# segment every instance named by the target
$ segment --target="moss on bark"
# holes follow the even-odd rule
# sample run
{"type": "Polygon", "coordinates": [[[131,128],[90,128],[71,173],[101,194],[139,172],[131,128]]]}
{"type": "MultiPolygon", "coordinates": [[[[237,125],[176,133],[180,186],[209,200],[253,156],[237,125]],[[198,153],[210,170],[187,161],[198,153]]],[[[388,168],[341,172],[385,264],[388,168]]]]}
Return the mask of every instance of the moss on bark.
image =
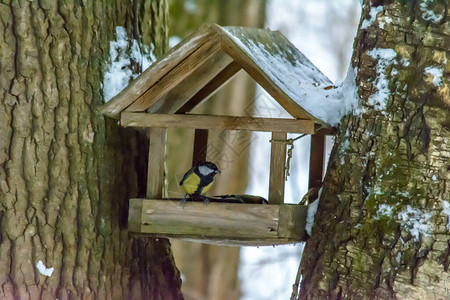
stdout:
{"type": "Polygon", "coordinates": [[[450,199],[449,180],[450,154],[449,150],[450,132],[449,124],[450,114],[448,101],[449,77],[450,31],[447,5],[434,1],[413,1],[402,3],[398,1],[364,1],[362,22],[368,18],[374,6],[383,5],[374,22],[358,32],[355,42],[352,65],[357,68],[357,83],[360,100],[359,112],[342,118],[330,160],[312,235],[306,246],[301,267],[303,278],[300,299],[334,298],[339,299],[378,299],[399,298],[409,299],[446,298],[449,292],[450,274],[448,270],[450,250],[449,217],[443,212],[444,203],[450,199]],[[441,83],[432,82],[435,76],[430,75],[430,67],[442,71],[441,83]],[[388,91],[382,102],[376,102],[372,97],[376,92],[379,96],[384,88],[388,91]],[[430,10],[434,12],[438,21],[430,18],[430,10]]]}
{"type": "Polygon", "coordinates": [[[96,109],[103,101],[101,87],[104,64],[108,56],[109,41],[114,40],[114,26],[126,26],[127,30],[151,44],[162,54],[167,44],[167,1],[142,1],[100,1],[14,1],[0,5],[0,50],[1,54],[0,83],[0,206],[1,237],[0,250],[0,297],[7,299],[149,299],[181,299],[179,274],[174,266],[168,240],[138,240],[128,237],[126,222],[129,197],[138,196],[144,188],[141,183],[146,181],[139,174],[141,168],[146,169],[144,157],[147,153],[141,137],[134,132],[121,129],[116,123],[99,114],[96,109]],[[36,265],[39,260],[47,267],[54,267],[54,273],[48,278],[37,271],[36,265]]]}

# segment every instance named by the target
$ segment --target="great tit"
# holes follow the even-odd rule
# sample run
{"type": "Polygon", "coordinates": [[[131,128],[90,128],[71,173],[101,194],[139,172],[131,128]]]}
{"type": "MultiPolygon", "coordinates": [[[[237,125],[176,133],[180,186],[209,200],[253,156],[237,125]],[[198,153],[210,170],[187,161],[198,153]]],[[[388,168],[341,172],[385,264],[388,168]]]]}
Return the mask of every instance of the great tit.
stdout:
{"type": "Polygon", "coordinates": [[[180,186],[182,186],[186,193],[186,195],[181,201],[181,205],[184,206],[186,199],[187,194],[189,195],[191,200],[196,201],[202,200],[208,203],[208,199],[203,195],[212,187],[214,176],[217,174],[221,173],[217,166],[211,162],[205,162],[194,167],[187,171],[180,182],[180,186]]]}

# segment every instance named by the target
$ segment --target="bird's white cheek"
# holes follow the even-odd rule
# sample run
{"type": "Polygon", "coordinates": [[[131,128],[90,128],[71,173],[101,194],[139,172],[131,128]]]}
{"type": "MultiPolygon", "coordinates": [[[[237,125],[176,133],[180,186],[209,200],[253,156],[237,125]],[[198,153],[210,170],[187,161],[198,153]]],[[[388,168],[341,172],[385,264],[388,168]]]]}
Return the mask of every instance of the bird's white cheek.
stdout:
{"type": "Polygon", "coordinates": [[[199,168],[199,172],[204,176],[206,176],[213,172],[214,171],[209,168],[205,166],[200,166],[199,168]]]}

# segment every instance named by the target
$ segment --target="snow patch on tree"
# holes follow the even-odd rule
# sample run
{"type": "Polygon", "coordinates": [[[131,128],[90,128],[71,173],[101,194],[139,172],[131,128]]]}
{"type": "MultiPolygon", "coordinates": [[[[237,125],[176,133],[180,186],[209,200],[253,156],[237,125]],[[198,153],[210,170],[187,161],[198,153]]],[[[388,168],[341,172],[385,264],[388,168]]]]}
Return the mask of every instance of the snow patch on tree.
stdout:
{"type": "Polygon", "coordinates": [[[142,70],[144,70],[150,66],[156,59],[152,49],[145,45],[141,48],[138,42],[134,39],[129,40],[125,27],[120,26],[116,26],[116,40],[110,42],[109,61],[105,66],[105,71],[103,83],[103,91],[105,102],[107,102],[127,86],[131,78],[133,79],[137,77],[140,73],[133,72],[131,68],[133,61],[138,63],[142,66],[142,70]]]}
{"type": "Polygon", "coordinates": [[[443,68],[433,67],[435,66],[430,66],[426,68],[425,69],[424,71],[426,75],[430,75],[433,76],[433,81],[432,79],[433,84],[437,87],[441,87],[443,84],[442,80],[443,72],[444,71],[443,68]]]}
{"type": "Polygon", "coordinates": [[[434,23],[438,23],[442,20],[443,16],[435,13],[431,7],[430,9],[430,4],[436,4],[436,1],[434,0],[424,0],[420,5],[419,7],[422,14],[423,15],[421,15],[424,20],[427,21],[434,23]]]}
{"type": "Polygon", "coordinates": [[[344,111],[346,114],[351,111],[353,111],[359,107],[359,97],[357,91],[358,90],[356,84],[357,68],[353,68],[349,66],[346,77],[342,83],[338,87],[338,94],[343,102],[344,111]]]}
{"type": "MultiPolygon", "coordinates": [[[[368,100],[368,104],[376,110],[384,110],[386,106],[388,100],[391,93],[389,87],[389,80],[387,76],[387,67],[397,63],[396,57],[397,53],[392,49],[374,48],[367,53],[373,58],[377,60],[377,64],[376,71],[377,76],[374,82],[377,92],[371,95],[368,100]]],[[[399,72],[395,69],[392,69],[390,75],[393,76],[399,72]]]]}
{"type": "Polygon", "coordinates": [[[327,90],[320,88],[311,91],[308,98],[310,98],[313,102],[311,103],[318,103],[320,99],[326,99],[330,105],[328,106],[324,105],[319,108],[326,113],[328,123],[335,126],[339,123],[342,117],[350,113],[358,114],[360,110],[359,103],[359,97],[357,91],[356,80],[357,68],[352,68],[351,65],[348,69],[346,77],[342,82],[336,85],[331,89],[327,90]]]}
{"type": "Polygon", "coordinates": [[[52,274],[54,270],[54,268],[53,267],[49,268],[47,268],[41,260],[39,260],[36,265],[36,267],[41,274],[45,276],[50,277],[52,274]]]}
{"type": "Polygon", "coordinates": [[[349,148],[349,146],[350,144],[348,139],[344,139],[341,144],[341,148],[339,152],[340,154],[340,164],[343,165],[345,164],[345,154],[349,148]]]}
{"type": "Polygon", "coordinates": [[[308,235],[311,235],[311,231],[314,223],[314,217],[317,211],[318,206],[320,198],[322,192],[322,188],[321,188],[318,193],[318,198],[308,206],[307,217],[306,227],[305,228],[308,235]]]}
{"type": "Polygon", "coordinates": [[[369,13],[370,18],[364,20],[361,26],[361,29],[366,29],[371,25],[373,24],[376,19],[376,17],[378,13],[383,11],[383,6],[382,5],[375,7],[371,7],[371,9],[369,13]]]}
{"type": "Polygon", "coordinates": [[[396,260],[399,264],[401,261],[402,253],[403,252],[399,251],[396,256],[396,260]]]}
{"type": "Polygon", "coordinates": [[[447,215],[447,219],[448,218],[446,227],[450,232],[450,202],[443,200],[441,201],[442,205],[442,212],[447,215]]]}
{"type": "Polygon", "coordinates": [[[393,215],[393,211],[394,207],[390,205],[386,204],[383,204],[379,205],[379,206],[375,216],[374,215],[374,219],[378,220],[382,218],[381,217],[385,216],[390,217],[393,215]]]}
{"type": "Polygon", "coordinates": [[[398,213],[398,218],[401,222],[401,226],[405,229],[409,230],[415,241],[419,241],[420,234],[426,236],[430,235],[433,228],[432,224],[429,220],[433,215],[431,212],[412,207],[409,205],[407,205],[406,209],[398,213]]]}
{"type": "Polygon", "coordinates": [[[384,28],[386,24],[391,24],[393,20],[392,19],[392,18],[388,16],[384,16],[383,18],[379,18],[378,23],[379,21],[379,26],[381,29],[385,29],[384,28]]]}
{"type": "Polygon", "coordinates": [[[402,66],[406,67],[410,65],[410,63],[407,58],[403,57],[404,58],[401,58],[400,62],[402,65],[402,66]]]}
{"type": "Polygon", "coordinates": [[[172,36],[170,37],[169,38],[169,48],[172,48],[182,41],[182,39],[178,36],[172,36]]]}

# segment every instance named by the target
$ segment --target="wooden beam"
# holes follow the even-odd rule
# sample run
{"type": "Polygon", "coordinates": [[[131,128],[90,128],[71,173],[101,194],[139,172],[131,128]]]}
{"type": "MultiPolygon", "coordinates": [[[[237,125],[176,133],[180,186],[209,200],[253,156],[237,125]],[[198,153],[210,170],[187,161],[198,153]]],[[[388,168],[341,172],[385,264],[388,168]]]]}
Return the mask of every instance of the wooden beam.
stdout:
{"type": "Polygon", "coordinates": [[[237,73],[241,68],[240,64],[233,61],[225,68],[218,74],[206,85],[200,90],[179,109],[175,112],[178,114],[183,114],[190,111],[197,105],[203,101],[207,100],[211,96],[224,85],[228,83],[237,73]]]}
{"type": "Polygon", "coordinates": [[[208,134],[208,130],[206,129],[196,129],[195,131],[193,157],[192,166],[196,166],[197,165],[205,162],[207,158],[207,152],[208,134]]]}
{"type": "Polygon", "coordinates": [[[293,206],[288,204],[286,205],[281,205],[279,212],[278,237],[287,237],[287,238],[298,235],[304,236],[305,234],[304,230],[306,225],[306,217],[305,210],[301,209],[298,209],[298,207],[304,207],[299,205],[293,206]],[[291,209],[294,207],[295,209],[291,209]]]}
{"type": "MultiPolygon", "coordinates": [[[[232,61],[231,57],[227,55],[224,51],[217,51],[206,61],[202,63],[199,67],[172,89],[162,96],[148,108],[147,113],[174,113],[186,104],[190,99],[207,85],[212,80],[218,76],[218,74],[222,73],[232,61]]],[[[149,97],[153,98],[154,94],[150,94],[149,97]]]]}
{"type": "Polygon", "coordinates": [[[271,245],[300,242],[306,238],[305,230],[307,207],[293,204],[280,205],[213,203],[207,204],[195,202],[187,202],[184,208],[179,205],[179,201],[164,200],[130,199],[130,206],[135,211],[129,214],[129,220],[128,227],[130,231],[140,234],[149,234],[155,236],[192,239],[209,243],[235,245],[271,245]],[[136,211],[141,208],[140,214],[136,211]]]}
{"type": "Polygon", "coordinates": [[[159,79],[165,75],[194,51],[201,45],[205,43],[209,38],[216,34],[211,29],[211,25],[202,25],[199,30],[171,49],[167,54],[156,61],[122,91],[120,93],[100,107],[100,112],[110,117],[118,119],[122,111],[130,105],[147,90],[155,84],[159,79]]]}
{"type": "Polygon", "coordinates": [[[316,129],[315,134],[316,135],[336,135],[337,131],[336,128],[324,128],[319,125],[320,124],[315,124],[316,129]]]}
{"type": "Polygon", "coordinates": [[[285,173],[286,153],[286,142],[287,136],[286,132],[272,132],[271,149],[270,169],[269,188],[269,198],[270,204],[283,204],[284,202],[285,173]]]}
{"type": "Polygon", "coordinates": [[[166,128],[149,128],[149,151],[147,179],[147,191],[146,196],[149,198],[162,198],[163,194],[164,174],[164,156],[166,140],[166,128]]]}
{"type": "Polygon", "coordinates": [[[134,201],[137,199],[133,199],[129,201],[128,226],[128,230],[131,232],[140,232],[141,228],[141,224],[140,223],[135,221],[136,220],[141,220],[142,218],[142,211],[143,213],[142,207],[143,201],[134,201]]]}
{"type": "Polygon", "coordinates": [[[314,134],[314,124],[312,120],[285,119],[267,118],[240,117],[224,116],[200,115],[183,115],[161,114],[135,113],[122,112],[121,117],[121,125],[125,127],[174,127],[183,128],[206,129],[248,130],[253,131],[261,131],[282,132],[314,134]]]}
{"type": "Polygon", "coordinates": [[[255,247],[266,246],[274,246],[281,245],[294,244],[307,241],[306,236],[298,240],[294,240],[286,238],[266,238],[262,239],[258,238],[243,238],[239,239],[237,238],[215,237],[199,237],[195,235],[167,234],[147,233],[143,233],[129,232],[129,234],[137,238],[145,237],[162,238],[173,238],[191,242],[208,244],[220,246],[230,246],[234,247],[251,246],[255,247]]]}
{"type": "Polygon", "coordinates": [[[309,176],[309,183],[308,185],[309,189],[314,188],[320,186],[322,179],[324,169],[325,147],[325,135],[311,135],[310,159],[309,176]]]}
{"type": "Polygon", "coordinates": [[[127,111],[144,111],[157,101],[161,97],[176,86],[183,80],[191,74],[204,63],[214,54],[220,49],[220,43],[218,39],[212,37],[202,45],[184,60],[177,65],[149,89],[144,93],[133,103],[124,110],[127,111]]]}

